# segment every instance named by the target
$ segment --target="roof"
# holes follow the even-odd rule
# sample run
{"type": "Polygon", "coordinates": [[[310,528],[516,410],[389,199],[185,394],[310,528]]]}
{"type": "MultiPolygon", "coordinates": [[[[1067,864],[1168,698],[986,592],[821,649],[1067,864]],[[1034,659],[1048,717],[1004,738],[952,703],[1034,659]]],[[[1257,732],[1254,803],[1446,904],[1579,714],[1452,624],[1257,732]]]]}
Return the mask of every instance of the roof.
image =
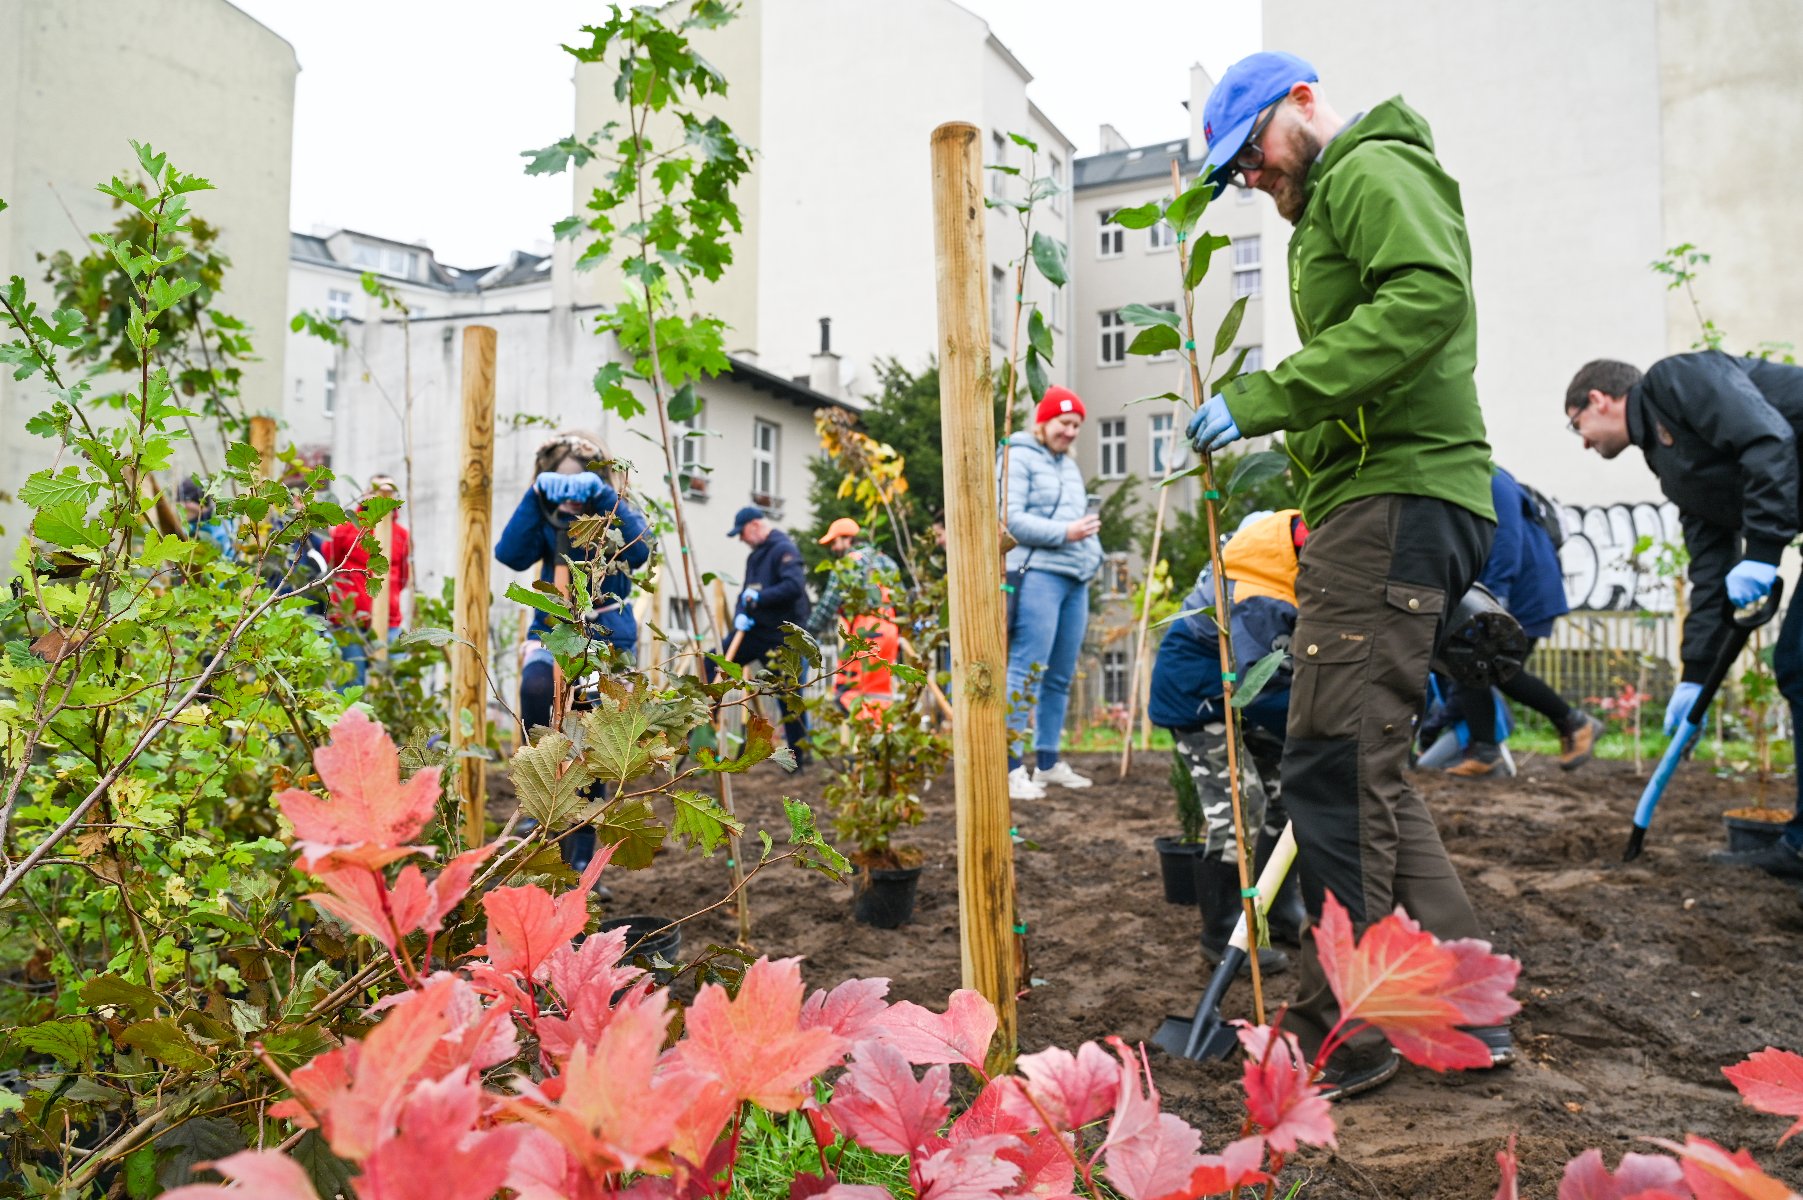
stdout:
{"type": "Polygon", "coordinates": [[[1198,165],[1189,158],[1187,136],[1181,138],[1125,150],[1077,158],[1073,165],[1073,190],[1156,178],[1168,180],[1172,158],[1176,159],[1180,169],[1188,177],[1198,165]]]}
{"type": "MultiPolygon", "coordinates": [[[[426,266],[425,278],[399,280],[409,285],[454,293],[469,293],[540,282],[549,279],[552,256],[514,250],[502,264],[472,268],[462,268],[440,263],[429,247],[347,229],[337,231],[358,239],[404,248],[424,255],[426,266]]],[[[344,271],[360,276],[366,268],[334,258],[327,238],[290,231],[290,260],[344,271]]],[[[383,278],[396,278],[377,271],[383,278]]]]}
{"type": "Polygon", "coordinates": [[[729,355],[728,377],[753,389],[770,392],[797,405],[809,408],[834,407],[856,411],[855,407],[844,400],[825,395],[800,382],[775,374],[744,360],[729,355]]]}

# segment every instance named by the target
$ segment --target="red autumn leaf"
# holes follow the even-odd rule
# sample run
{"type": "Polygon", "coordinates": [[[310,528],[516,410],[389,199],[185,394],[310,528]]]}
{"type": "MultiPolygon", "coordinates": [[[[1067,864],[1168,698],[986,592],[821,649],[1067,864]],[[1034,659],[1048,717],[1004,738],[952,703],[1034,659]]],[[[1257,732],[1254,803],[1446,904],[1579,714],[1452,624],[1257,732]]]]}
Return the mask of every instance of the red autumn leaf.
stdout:
{"type": "Polygon", "coordinates": [[[318,1196],[306,1171],[297,1161],[275,1151],[252,1151],[246,1150],[215,1162],[196,1164],[196,1169],[211,1168],[240,1186],[233,1188],[217,1184],[195,1184],[178,1187],[160,1194],[173,1200],[318,1200],[318,1196]]]}
{"type": "Polygon", "coordinates": [[[331,854],[313,864],[312,871],[327,887],[326,893],[310,893],[305,897],[324,910],[374,939],[393,953],[403,938],[418,929],[434,935],[442,929],[443,918],[459,903],[468,890],[476,868],[491,854],[493,846],[481,846],[457,856],[429,884],[416,864],[403,869],[390,888],[378,871],[354,862],[342,865],[343,855],[331,854]]]}
{"type": "Polygon", "coordinates": [[[1273,1150],[1287,1154],[1303,1144],[1335,1148],[1335,1131],[1329,1102],[1322,1097],[1320,1087],[1310,1081],[1311,1070],[1294,1034],[1280,1033],[1274,1038],[1270,1026],[1242,1026],[1238,1036],[1246,1052],[1242,1080],[1248,1112],[1273,1150]]]}
{"type": "Polygon", "coordinates": [[[465,1072],[418,1084],[410,1092],[401,1113],[397,1135],[379,1144],[373,1154],[363,1161],[355,1187],[359,1200],[487,1200],[504,1182],[514,1147],[524,1130],[517,1126],[484,1130],[476,1129],[482,1096],[480,1085],[465,1072]]]}
{"type": "Polygon", "coordinates": [[[917,1171],[920,1183],[916,1200],[996,1200],[997,1196],[1017,1194],[1013,1185],[1020,1176],[1020,1167],[999,1154],[1016,1140],[1006,1135],[990,1135],[955,1143],[935,1152],[918,1163],[917,1171]]]}
{"type": "Polygon", "coordinates": [[[1663,1156],[1628,1153],[1623,1155],[1614,1175],[1608,1171],[1601,1150],[1589,1149],[1566,1164],[1558,1192],[1558,1200],[1633,1200],[1645,1196],[1672,1195],[1682,1197],[1688,1194],[1679,1163],[1663,1156]]]}
{"type": "Polygon", "coordinates": [[[1799,1118],[1778,1140],[1780,1146],[1792,1136],[1803,1130],[1803,1057],[1791,1052],[1768,1047],[1735,1066],[1723,1068],[1723,1073],[1741,1094],[1744,1103],[1762,1112],[1799,1118]]]}
{"type": "Polygon", "coordinates": [[[1378,1028],[1405,1059],[1433,1070],[1489,1067],[1491,1053],[1481,1041],[1456,1027],[1469,1022],[1459,1001],[1471,1001],[1480,1011],[1499,972],[1487,968],[1475,950],[1452,951],[1399,910],[1370,926],[1355,946],[1349,914],[1330,893],[1314,936],[1322,969],[1341,1007],[1343,1026],[1362,1021],[1378,1028]]]}
{"type": "Polygon", "coordinates": [[[1147,1068],[1143,1091],[1140,1080],[1143,1051],[1137,1056],[1118,1037],[1107,1039],[1120,1058],[1114,1111],[1100,1153],[1105,1155],[1107,1177],[1115,1189],[1131,1200],[1155,1200],[1186,1189],[1201,1160],[1198,1152],[1201,1134],[1177,1117],[1159,1112],[1159,1095],[1147,1068]]]}
{"type": "Polygon", "coordinates": [[[1680,1156],[1683,1175],[1696,1200],[1795,1200],[1795,1195],[1789,1187],[1765,1174],[1745,1149],[1732,1153],[1708,1140],[1687,1133],[1683,1146],[1664,1139],[1647,1139],[1680,1156]]]}
{"type": "MultiPolygon", "coordinates": [[[[615,1011],[614,995],[641,982],[644,970],[619,961],[624,952],[627,930],[623,927],[588,936],[578,948],[565,944],[547,958],[545,967],[552,987],[563,1004],[563,1016],[541,1015],[536,1026],[542,1048],[554,1057],[563,1058],[578,1044],[593,1044],[615,1011]]],[[[633,1004],[646,993],[644,987],[621,997],[621,1005],[633,1004]]]]}
{"type": "Polygon", "coordinates": [[[1521,1010],[1521,1004],[1510,994],[1519,976],[1521,963],[1510,956],[1494,953],[1489,942],[1479,939],[1459,939],[1440,943],[1442,948],[1454,956],[1455,964],[1452,976],[1440,994],[1460,1011],[1460,1024],[1468,1028],[1502,1024],[1521,1010]]]}
{"type": "Polygon", "coordinates": [[[472,952],[486,957],[490,966],[501,973],[516,973],[525,978],[543,981],[545,961],[585,926],[588,917],[587,896],[615,847],[605,846],[596,853],[575,888],[554,898],[537,884],[494,889],[484,894],[481,901],[488,918],[488,941],[472,952]]]}
{"type": "Polygon", "coordinates": [[[524,1128],[507,1165],[506,1187],[514,1192],[517,1200],[564,1200],[583,1193],[582,1172],[563,1145],[541,1128],[524,1128]]]}
{"type": "Polygon", "coordinates": [[[890,981],[884,977],[846,980],[829,992],[818,989],[809,996],[801,1011],[800,1024],[802,1028],[825,1028],[841,1037],[849,1044],[862,1040],[878,1032],[880,1023],[890,1007],[885,1000],[890,981]]]}
{"type": "Polygon", "coordinates": [[[1111,1112],[1119,1086],[1120,1064],[1095,1042],[1085,1042],[1075,1054],[1057,1047],[1019,1057],[1016,1066],[1021,1077],[1016,1088],[1006,1089],[999,1098],[1003,1109],[1030,1127],[1049,1126],[1063,1132],[1071,1132],[1111,1112]]]}
{"type": "Polygon", "coordinates": [[[900,1052],[878,1040],[858,1044],[850,1068],[836,1085],[828,1108],[836,1124],[850,1139],[878,1153],[910,1156],[935,1139],[948,1114],[950,1070],[942,1065],[929,1069],[923,1079],[916,1080],[911,1066],[900,1052]]]}
{"type": "Polygon", "coordinates": [[[1518,1181],[1518,1161],[1516,1153],[1516,1134],[1511,1132],[1506,1148],[1496,1154],[1501,1178],[1495,1200],[1519,1200],[1518,1181]]]}
{"type": "Polygon", "coordinates": [[[945,1014],[938,1014],[906,1000],[891,1005],[881,1025],[880,1035],[885,1042],[899,1050],[915,1065],[958,1064],[970,1066],[981,1071],[997,1022],[993,1006],[977,991],[962,989],[951,993],[945,1014]]]}
{"type": "MultiPolygon", "coordinates": [[[[1011,1113],[1006,1105],[1006,1097],[1021,1101],[1020,1080],[1006,1075],[987,1084],[968,1108],[953,1122],[943,1143],[950,1144],[994,1134],[1012,1134],[1014,1142],[998,1151],[998,1156],[1021,1167],[1021,1176],[1014,1188],[1017,1194],[1051,1200],[1065,1200],[1073,1194],[1076,1171],[1063,1134],[1033,1130],[1041,1121],[1036,1116],[1030,1123],[1011,1113]]],[[[1114,1060],[1093,1043],[1086,1043],[1111,1066],[1114,1060]]]]}
{"type": "Polygon", "coordinates": [[[824,1191],[816,1194],[817,1200],[893,1200],[892,1194],[886,1189],[878,1185],[835,1183],[824,1191]]]}
{"type": "Polygon", "coordinates": [[[714,1076],[735,1099],[749,1100],[775,1113],[799,1108],[815,1075],[842,1060],[844,1041],[825,1028],[801,1029],[799,1023],[803,990],[798,958],[771,961],[760,957],[744,974],[736,998],[729,998],[723,988],[710,984],[701,988],[686,1016],[686,1036],[677,1051],[685,1065],[697,1073],[714,1076]]]}
{"type": "Polygon", "coordinates": [[[337,847],[399,848],[413,842],[433,815],[440,792],[438,767],[424,768],[405,781],[400,780],[398,751],[381,725],[352,707],[333,725],[330,741],[314,753],[315,767],[330,796],[324,800],[298,789],[287,789],[275,799],[295,829],[297,842],[303,849],[303,867],[311,858],[337,847]]]}
{"type": "Polygon", "coordinates": [[[1224,1148],[1220,1155],[1203,1155],[1181,1193],[1172,1193],[1160,1200],[1174,1200],[1228,1194],[1235,1188],[1266,1182],[1270,1177],[1261,1170],[1264,1154],[1264,1140],[1256,1135],[1234,1141],[1224,1148]]]}

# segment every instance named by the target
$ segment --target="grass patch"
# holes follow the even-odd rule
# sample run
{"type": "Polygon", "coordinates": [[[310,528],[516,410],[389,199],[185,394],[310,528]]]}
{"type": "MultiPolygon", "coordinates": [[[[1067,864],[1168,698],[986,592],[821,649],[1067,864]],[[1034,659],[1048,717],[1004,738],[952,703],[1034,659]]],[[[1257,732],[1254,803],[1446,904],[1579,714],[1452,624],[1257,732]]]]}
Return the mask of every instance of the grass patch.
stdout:
{"type": "MultiPolygon", "coordinates": [[[[731,1196],[737,1200],[786,1200],[797,1174],[821,1174],[820,1154],[806,1118],[802,1113],[773,1114],[752,1106],[745,1121],[731,1196]]],[[[875,1184],[886,1188],[894,1195],[906,1195],[909,1187],[907,1159],[881,1154],[842,1140],[825,1153],[829,1164],[834,1164],[840,1181],[849,1184],[875,1184]]],[[[831,1089],[821,1088],[820,1100],[824,1101],[831,1089]]]]}

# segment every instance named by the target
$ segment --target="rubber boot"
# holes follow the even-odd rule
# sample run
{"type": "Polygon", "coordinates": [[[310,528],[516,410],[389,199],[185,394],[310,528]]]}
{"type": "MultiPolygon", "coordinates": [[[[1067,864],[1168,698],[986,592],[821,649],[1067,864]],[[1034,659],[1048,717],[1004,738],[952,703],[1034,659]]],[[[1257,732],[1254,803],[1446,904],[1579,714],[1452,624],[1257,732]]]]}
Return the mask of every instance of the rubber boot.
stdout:
{"type": "MultiPolygon", "coordinates": [[[[1202,923],[1201,954],[1209,964],[1218,964],[1232,936],[1235,925],[1243,910],[1237,864],[1199,856],[1195,864],[1195,883],[1202,923]]],[[[1261,973],[1278,974],[1288,969],[1289,957],[1280,951],[1267,947],[1258,950],[1261,973]]]]}
{"type": "MultiPolygon", "coordinates": [[[[1267,923],[1271,941],[1300,948],[1301,936],[1306,924],[1306,912],[1300,893],[1299,868],[1293,860],[1292,865],[1276,895],[1270,900],[1267,915],[1267,923]]],[[[1261,829],[1257,847],[1255,874],[1260,874],[1275,848],[1278,838],[1261,829]]]]}

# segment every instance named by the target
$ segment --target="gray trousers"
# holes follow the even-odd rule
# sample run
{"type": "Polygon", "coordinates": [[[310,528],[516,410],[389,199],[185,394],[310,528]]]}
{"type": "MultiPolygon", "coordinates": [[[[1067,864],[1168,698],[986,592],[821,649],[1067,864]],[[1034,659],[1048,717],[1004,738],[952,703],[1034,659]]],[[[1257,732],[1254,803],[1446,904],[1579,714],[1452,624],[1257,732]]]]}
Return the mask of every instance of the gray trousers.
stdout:
{"type": "MultiPolygon", "coordinates": [[[[1176,733],[1173,750],[1179,774],[1185,772],[1203,815],[1205,834],[1204,858],[1237,863],[1238,851],[1233,820],[1229,779],[1225,720],[1207,723],[1196,729],[1176,733]]],[[[1280,764],[1283,742],[1267,731],[1244,723],[1240,761],[1242,818],[1255,849],[1260,831],[1276,838],[1288,820],[1281,796],[1280,764]]]]}

